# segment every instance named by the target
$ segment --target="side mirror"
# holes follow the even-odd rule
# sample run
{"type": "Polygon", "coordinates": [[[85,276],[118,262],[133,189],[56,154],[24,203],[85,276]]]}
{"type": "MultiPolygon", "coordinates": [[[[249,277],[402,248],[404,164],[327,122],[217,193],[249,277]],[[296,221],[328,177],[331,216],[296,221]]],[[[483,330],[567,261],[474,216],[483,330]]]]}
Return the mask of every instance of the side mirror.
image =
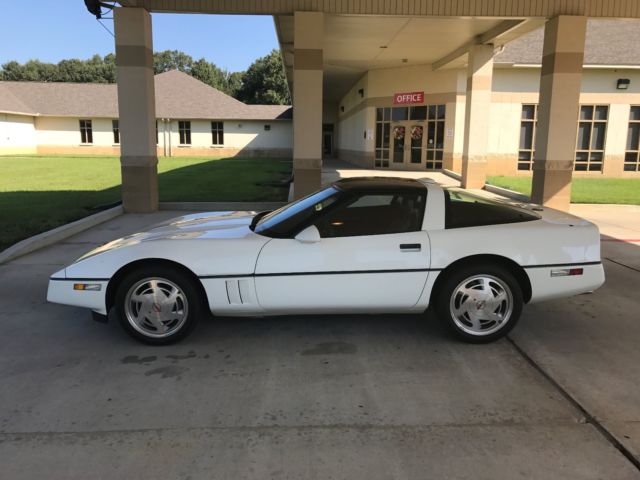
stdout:
{"type": "Polygon", "coordinates": [[[296,235],[295,238],[298,241],[302,243],[318,243],[321,239],[320,234],[318,229],[315,225],[311,225],[296,235]]]}

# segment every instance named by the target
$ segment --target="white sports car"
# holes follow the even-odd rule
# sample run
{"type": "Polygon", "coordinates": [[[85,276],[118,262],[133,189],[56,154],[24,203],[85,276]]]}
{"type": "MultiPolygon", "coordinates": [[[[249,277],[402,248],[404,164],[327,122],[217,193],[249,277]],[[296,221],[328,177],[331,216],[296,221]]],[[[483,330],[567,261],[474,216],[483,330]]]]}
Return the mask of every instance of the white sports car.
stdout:
{"type": "Polygon", "coordinates": [[[187,336],[207,310],[216,315],[257,316],[291,314],[424,312],[430,304],[452,332],[465,341],[480,343],[503,337],[518,321],[524,304],[590,292],[604,283],[598,227],[584,220],[552,209],[493,200],[455,188],[445,188],[428,180],[373,177],[344,179],[272,212],[222,212],[187,215],[155,226],[147,231],[118,239],[88,253],[69,266],[51,275],[47,299],[52,302],[89,308],[100,317],[114,307],[124,329],[134,337],[149,344],[167,344],[187,336]]]}

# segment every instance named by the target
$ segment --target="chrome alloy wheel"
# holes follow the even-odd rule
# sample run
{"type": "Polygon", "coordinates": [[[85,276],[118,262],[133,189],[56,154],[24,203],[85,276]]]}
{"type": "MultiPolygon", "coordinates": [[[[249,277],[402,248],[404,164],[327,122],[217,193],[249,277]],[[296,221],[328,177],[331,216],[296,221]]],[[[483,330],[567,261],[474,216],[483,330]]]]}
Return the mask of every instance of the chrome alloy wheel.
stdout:
{"type": "Polygon", "coordinates": [[[512,316],[514,302],[512,292],[508,285],[502,280],[490,275],[475,275],[464,280],[455,288],[450,300],[450,313],[454,322],[459,329],[471,335],[478,336],[489,335],[501,329],[512,316]]]}
{"type": "Polygon", "coordinates": [[[188,316],[188,303],[185,293],[174,283],[164,278],[153,277],[140,280],[133,284],[126,294],[124,307],[127,320],[134,329],[147,337],[162,338],[170,336],[178,331],[184,324],[188,316]]]}

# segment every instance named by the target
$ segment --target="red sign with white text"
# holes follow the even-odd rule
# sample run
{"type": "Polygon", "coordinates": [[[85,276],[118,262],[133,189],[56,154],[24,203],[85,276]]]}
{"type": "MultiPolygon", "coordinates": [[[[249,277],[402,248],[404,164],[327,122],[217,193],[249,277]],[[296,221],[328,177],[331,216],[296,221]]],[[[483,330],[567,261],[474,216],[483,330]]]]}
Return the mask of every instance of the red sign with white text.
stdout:
{"type": "Polygon", "coordinates": [[[394,93],[394,104],[409,104],[424,103],[424,91],[420,92],[416,92],[394,93]]]}

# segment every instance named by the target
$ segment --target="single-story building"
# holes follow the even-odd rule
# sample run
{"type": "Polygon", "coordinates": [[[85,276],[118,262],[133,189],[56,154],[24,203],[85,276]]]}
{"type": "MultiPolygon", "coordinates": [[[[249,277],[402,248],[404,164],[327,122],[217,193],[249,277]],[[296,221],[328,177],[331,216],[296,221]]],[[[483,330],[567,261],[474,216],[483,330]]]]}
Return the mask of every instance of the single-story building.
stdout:
{"type": "MultiPolygon", "coordinates": [[[[337,102],[338,136],[338,155],[342,158],[365,167],[382,169],[435,170],[445,168],[460,173],[464,146],[465,99],[468,76],[464,68],[435,69],[430,64],[387,68],[372,68],[365,72],[337,102]]],[[[573,167],[576,174],[594,177],[637,177],[640,170],[640,22],[636,20],[590,19],[587,23],[585,52],[579,100],[580,108],[576,121],[577,137],[573,167]]],[[[486,160],[486,175],[532,175],[539,96],[544,29],[539,28],[496,49],[493,60],[486,160]]]]}
{"type": "MultiPolygon", "coordinates": [[[[292,157],[291,106],[247,105],[179,71],[170,71],[155,76],[156,106],[156,143],[158,156],[236,156],[292,157]]],[[[115,84],[77,83],[11,82],[0,82],[0,154],[89,154],[120,155],[120,132],[118,116],[117,88],[115,84]]]]}

